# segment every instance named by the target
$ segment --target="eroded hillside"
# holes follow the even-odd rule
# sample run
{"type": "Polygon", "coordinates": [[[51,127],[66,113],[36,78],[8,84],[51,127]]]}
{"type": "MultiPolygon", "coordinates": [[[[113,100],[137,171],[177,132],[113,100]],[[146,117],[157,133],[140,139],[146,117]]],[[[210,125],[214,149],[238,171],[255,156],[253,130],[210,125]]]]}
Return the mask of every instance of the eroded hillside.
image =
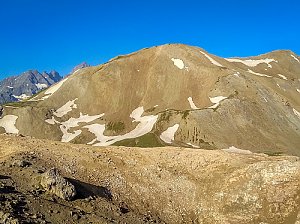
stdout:
{"type": "Polygon", "coordinates": [[[271,154],[286,153],[300,156],[300,66],[299,57],[290,51],[276,51],[255,57],[225,59],[210,54],[200,48],[174,44],[145,49],[132,54],[115,58],[105,64],[78,70],[56,85],[41,93],[32,99],[13,106],[5,107],[0,126],[2,132],[15,133],[59,141],[88,144],[97,146],[120,145],[149,147],[168,145],[210,149],[233,148],[271,154]]]}

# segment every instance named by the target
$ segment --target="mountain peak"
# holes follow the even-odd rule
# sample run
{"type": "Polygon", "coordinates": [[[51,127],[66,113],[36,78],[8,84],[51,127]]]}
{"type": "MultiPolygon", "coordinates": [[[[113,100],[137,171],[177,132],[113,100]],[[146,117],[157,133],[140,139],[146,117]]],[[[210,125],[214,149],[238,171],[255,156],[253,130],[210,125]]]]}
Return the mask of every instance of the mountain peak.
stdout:
{"type": "Polygon", "coordinates": [[[80,69],[87,67],[91,67],[90,66],[88,63],[84,62],[81,63],[77,65],[72,69],[71,74],[72,74],[80,69]]]}
{"type": "Polygon", "coordinates": [[[0,104],[24,100],[57,82],[61,80],[62,78],[57,71],[45,72],[45,71],[41,73],[34,69],[23,72],[17,76],[8,77],[0,82],[0,104]]]}
{"type": "MultiPolygon", "coordinates": [[[[103,65],[86,68],[75,74],[67,77],[56,85],[41,93],[26,103],[32,107],[21,107],[13,110],[5,107],[4,115],[13,115],[18,118],[14,131],[18,130],[21,134],[67,142],[91,144],[97,146],[103,146],[115,144],[123,145],[144,146],[148,144],[157,146],[168,145],[210,149],[222,149],[226,148],[240,152],[281,152],[299,155],[300,133],[300,103],[299,99],[300,89],[300,63],[298,58],[288,51],[278,51],[254,57],[225,59],[209,53],[201,48],[180,44],[168,44],[160,46],[141,50],[128,55],[116,57],[103,65]],[[28,125],[33,119],[37,128],[28,128],[28,125]],[[24,117],[24,109],[29,116],[24,117]],[[275,140],[273,136],[282,136],[275,140]],[[35,114],[31,113],[34,106],[35,114]]],[[[83,63],[75,68],[80,69],[87,64],[83,63]]]]}

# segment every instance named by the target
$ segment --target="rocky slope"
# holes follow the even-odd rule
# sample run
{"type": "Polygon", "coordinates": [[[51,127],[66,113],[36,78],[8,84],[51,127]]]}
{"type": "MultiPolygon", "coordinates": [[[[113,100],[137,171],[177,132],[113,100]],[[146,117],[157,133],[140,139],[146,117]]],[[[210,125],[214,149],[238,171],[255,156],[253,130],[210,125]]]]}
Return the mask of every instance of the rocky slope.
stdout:
{"type": "Polygon", "coordinates": [[[0,136],[0,220],[17,220],[21,223],[221,223],[264,223],[300,223],[300,162],[298,157],[284,156],[271,156],[244,151],[220,150],[209,150],[168,147],[147,149],[141,148],[119,147],[95,147],[55,142],[5,134],[0,136]],[[77,194],[73,200],[69,201],[62,199],[57,192],[49,191],[44,188],[41,181],[53,166],[75,187],[77,194]]]}
{"type": "Polygon", "coordinates": [[[26,99],[57,82],[61,80],[62,78],[56,71],[52,71],[48,73],[44,72],[41,73],[35,70],[30,70],[17,76],[8,77],[0,82],[0,104],[4,104],[4,103],[20,101],[26,99]]]}
{"type": "Polygon", "coordinates": [[[151,147],[155,146],[170,145],[209,149],[231,148],[271,154],[287,153],[300,156],[300,58],[291,51],[276,51],[255,57],[225,59],[210,54],[200,48],[177,44],[172,44],[142,50],[129,55],[117,57],[102,65],[80,69],[59,83],[26,102],[10,107],[5,107],[0,122],[0,131],[16,133],[66,142],[90,144],[95,146],[120,145],[151,147]]]}

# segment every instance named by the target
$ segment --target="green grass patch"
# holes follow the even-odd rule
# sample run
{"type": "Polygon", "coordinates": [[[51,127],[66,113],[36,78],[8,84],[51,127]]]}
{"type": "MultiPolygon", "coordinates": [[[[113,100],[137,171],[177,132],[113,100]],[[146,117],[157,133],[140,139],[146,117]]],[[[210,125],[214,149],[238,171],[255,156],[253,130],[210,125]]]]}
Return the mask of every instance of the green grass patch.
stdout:
{"type": "Polygon", "coordinates": [[[113,131],[117,133],[123,131],[125,128],[125,124],[123,122],[119,121],[117,122],[109,122],[106,126],[107,130],[113,131]]]}
{"type": "Polygon", "coordinates": [[[190,111],[188,110],[184,111],[182,113],[182,119],[186,119],[189,114],[190,111]]]}
{"type": "Polygon", "coordinates": [[[269,152],[265,152],[263,153],[269,156],[280,156],[284,153],[282,152],[273,152],[267,151],[269,152]]]}
{"type": "Polygon", "coordinates": [[[31,101],[22,101],[20,102],[12,102],[4,104],[4,106],[21,107],[31,106],[33,106],[31,105],[37,102],[31,101]]]}
{"type": "Polygon", "coordinates": [[[128,139],[117,142],[112,145],[116,146],[120,146],[137,147],[141,147],[145,148],[158,147],[164,146],[159,140],[157,136],[156,135],[152,133],[149,133],[147,134],[137,138],[132,139],[128,139]]]}

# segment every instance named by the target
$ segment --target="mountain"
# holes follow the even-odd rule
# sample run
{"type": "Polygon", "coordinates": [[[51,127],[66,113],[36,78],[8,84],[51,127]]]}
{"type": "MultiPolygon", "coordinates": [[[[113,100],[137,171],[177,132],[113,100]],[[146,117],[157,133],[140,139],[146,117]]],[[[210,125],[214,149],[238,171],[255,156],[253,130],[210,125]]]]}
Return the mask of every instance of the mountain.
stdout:
{"type": "Polygon", "coordinates": [[[63,78],[56,71],[52,71],[48,73],[44,72],[41,73],[36,70],[29,70],[17,76],[8,77],[0,82],[0,104],[11,102],[20,101],[28,98],[40,91],[47,88],[53,84],[61,80],[63,78]]]}
{"type": "Polygon", "coordinates": [[[209,149],[227,149],[232,151],[259,152],[270,154],[286,153],[300,156],[300,58],[292,52],[285,50],[275,51],[254,57],[242,58],[223,58],[210,54],[201,48],[178,44],[170,44],[146,49],[124,56],[119,56],[102,65],[81,69],[30,100],[14,106],[5,106],[0,124],[2,132],[15,133],[65,142],[82,143],[96,146],[119,145],[148,147],[168,145],[209,149]]]}
{"type": "Polygon", "coordinates": [[[72,69],[71,74],[72,74],[78,71],[83,68],[90,67],[90,65],[89,65],[85,62],[83,62],[79,64],[72,69]]]}

